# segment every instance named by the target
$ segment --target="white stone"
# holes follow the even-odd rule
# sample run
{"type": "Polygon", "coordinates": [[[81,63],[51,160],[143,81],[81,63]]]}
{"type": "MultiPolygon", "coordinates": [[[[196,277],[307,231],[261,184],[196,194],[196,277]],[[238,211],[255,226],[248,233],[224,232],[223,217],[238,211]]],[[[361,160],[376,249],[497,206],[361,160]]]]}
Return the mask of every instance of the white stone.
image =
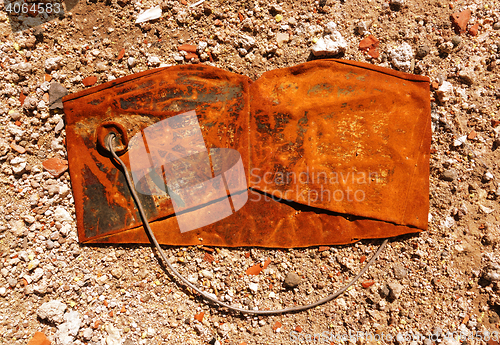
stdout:
{"type": "Polygon", "coordinates": [[[259,288],[259,284],[257,283],[249,283],[249,289],[254,292],[257,292],[259,288]]]}
{"type": "Polygon", "coordinates": [[[45,69],[49,72],[53,70],[57,69],[61,66],[62,58],[60,57],[56,57],[52,58],[49,58],[45,60],[45,64],[44,65],[45,69]]]}
{"type": "Polygon", "coordinates": [[[70,214],[65,208],[59,206],[55,209],[54,214],[54,216],[55,220],[61,222],[61,223],[65,221],[67,222],[71,222],[72,220],[72,218],[70,214]]]}
{"type": "Polygon", "coordinates": [[[398,47],[394,49],[390,50],[390,55],[392,62],[393,66],[397,69],[404,72],[409,72],[411,67],[411,61],[414,55],[412,47],[408,43],[404,42],[398,47]]]}
{"type": "Polygon", "coordinates": [[[457,147],[461,146],[466,142],[467,138],[467,136],[465,135],[463,136],[462,136],[458,138],[454,141],[454,146],[457,147]]]}
{"type": "Polygon", "coordinates": [[[315,45],[311,49],[314,56],[322,57],[326,57],[335,56],[341,54],[345,52],[348,46],[346,41],[338,31],[335,31],[331,34],[325,36],[317,41],[315,45]]]}
{"type": "Polygon", "coordinates": [[[161,61],[160,61],[159,57],[155,56],[149,56],[147,62],[149,66],[156,66],[160,65],[161,61]]]}
{"type": "Polygon", "coordinates": [[[135,24],[140,23],[156,19],[161,17],[162,13],[160,6],[155,6],[157,7],[151,8],[139,14],[137,18],[135,24]]]}
{"type": "Polygon", "coordinates": [[[331,21],[325,25],[324,33],[325,32],[327,34],[334,34],[332,33],[336,32],[337,26],[335,22],[331,21]]]}
{"type": "Polygon", "coordinates": [[[447,81],[443,81],[443,82],[436,91],[436,95],[438,99],[441,103],[444,103],[448,101],[450,97],[453,93],[453,87],[451,83],[447,81]]]}
{"type": "Polygon", "coordinates": [[[80,314],[76,311],[71,311],[63,315],[65,322],[58,326],[58,329],[55,335],[56,339],[56,344],[63,345],[74,345],[74,339],[77,335],[80,328],[82,322],[80,314]]]}
{"type": "Polygon", "coordinates": [[[254,38],[250,36],[241,34],[239,38],[239,43],[242,47],[248,51],[249,50],[255,46],[256,42],[255,38],[254,38]]]}
{"type": "Polygon", "coordinates": [[[494,210],[493,208],[490,208],[480,204],[479,206],[482,212],[486,213],[484,214],[489,214],[495,211],[494,210]]]}
{"type": "Polygon", "coordinates": [[[106,324],[105,326],[106,332],[107,330],[108,335],[106,338],[106,344],[109,345],[121,345],[122,341],[120,334],[120,330],[116,328],[111,324],[106,324]]]}
{"type": "Polygon", "coordinates": [[[7,289],[4,287],[0,287],[0,296],[5,297],[7,294],[7,289]]]}
{"type": "Polygon", "coordinates": [[[64,312],[67,307],[63,302],[56,300],[52,300],[41,305],[37,312],[38,317],[45,320],[56,323],[60,323],[64,321],[64,312]]]}

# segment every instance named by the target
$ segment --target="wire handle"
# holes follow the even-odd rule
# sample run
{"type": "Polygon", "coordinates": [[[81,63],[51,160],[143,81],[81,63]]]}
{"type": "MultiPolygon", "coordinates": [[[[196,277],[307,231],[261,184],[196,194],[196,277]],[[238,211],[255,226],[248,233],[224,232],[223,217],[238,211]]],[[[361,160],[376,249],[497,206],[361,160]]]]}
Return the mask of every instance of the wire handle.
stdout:
{"type": "Polygon", "coordinates": [[[332,294],[311,304],[281,309],[269,310],[253,310],[236,307],[223,302],[213,297],[200,289],[189,281],[176,270],[167,259],[154,234],[145,215],[145,212],[133,185],[131,176],[126,166],[123,162],[117,155],[114,149],[113,140],[117,135],[111,131],[106,137],[106,145],[113,157],[121,165],[126,180],[132,196],[136,204],[145,229],[152,243],[156,248],[162,260],[168,267],[172,273],[186,285],[201,295],[205,299],[234,311],[247,314],[262,315],[267,315],[280,314],[305,310],[310,309],[330,301],[343,293],[357,281],[364,274],[379,255],[388,243],[388,239],[385,239],[373,256],[363,268],[349,283],[332,294]]]}

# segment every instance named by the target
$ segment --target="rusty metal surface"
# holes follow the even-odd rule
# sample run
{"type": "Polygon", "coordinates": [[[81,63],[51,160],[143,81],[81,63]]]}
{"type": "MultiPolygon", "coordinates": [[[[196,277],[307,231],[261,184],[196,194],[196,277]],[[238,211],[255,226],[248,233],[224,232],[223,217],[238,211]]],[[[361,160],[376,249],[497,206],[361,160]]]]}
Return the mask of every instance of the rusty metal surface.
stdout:
{"type": "MultiPolygon", "coordinates": [[[[360,63],[337,60],[320,60],[269,72],[253,83],[249,78],[204,65],[179,66],[148,71],[122,78],[63,98],[66,117],[68,156],[76,209],[79,241],[90,243],[149,243],[142,227],[138,214],[122,175],[99,143],[111,125],[127,130],[120,136],[127,140],[148,126],[180,113],[195,110],[207,148],[229,148],[239,151],[246,171],[247,184],[250,188],[248,201],[238,212],[211,225],[183,233],[179,229],[169,195],[141,195],[151,226],[161,244],[190,245],[197,244],[227,246],[298,247],[348,243],[365,238],[383,238],[425,230],[427,226],[430,135],[430,99],[428,79],[360,63]]],[[[130,166],[129,153],[123,150],[122,160],[130,166]]]]}

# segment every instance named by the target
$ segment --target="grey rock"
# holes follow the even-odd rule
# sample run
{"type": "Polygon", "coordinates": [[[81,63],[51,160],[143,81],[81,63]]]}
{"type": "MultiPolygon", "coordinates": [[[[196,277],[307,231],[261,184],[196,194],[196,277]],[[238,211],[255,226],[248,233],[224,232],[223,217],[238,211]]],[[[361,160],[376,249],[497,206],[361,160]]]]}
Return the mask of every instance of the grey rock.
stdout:
{"type": "Polygon", "coordinates": [[[285,278],[284,283],[285,287],[288,288],[294,288],[298,286],[301,282],[301,277],[294,272],[289,272],[285,278]]]}
{"type": "Polygon", "coordinates": [[[441,179],[445,181],[451,182],[457,179],[458,175],[458,174],[457,170],[452,168],[453,169],[448,169],[443,172],[441,176],[441,179]]]}
{"type": "Polygon", "coordinates": [[[132,339],[128,338],[124,341],[123,345],[135,345],[135,343],[132,339]]]}
{"type": "Polygon", "coordinates": [[[390,8],[395,11],[399,11],[404,5],[404,0],[391,0],[390,3],[390,8]]]}
{"type": "Polygon", "coordinates": [[[381,297],[382,298],[387,298],[389,296],[390,292],[389,288],[388,288],[387,284],[383,284],[380,289],[379,294],[381,297]]]}
{"type": "Polygon", "coordinates": [[[68,94],[68,92],[66,88],[60,84],[55,82],[50,84],[49,93],[49,109],[53,110],[54,109],[63,109],[63,105],[62,100],[63,97],[68,94]]]}
{"type": "Polygon", "coordinates": [[[418,46],[416,52],[416,57],[417,59],[421,59],[428,55],[430,51],[430,47],[427,45],[423,44],[418,46]]]}
{"type": "Polygon", "coordinates": [[[246,56],[248,53],[248,51],[244,48],[239,48],[237,49],[240,56],[246,56]]]}
{"type": "Polygon", "coordinates": [[[466,84],[468,85],[472,85],[474,82],[474,76],[475,74],[472,68],[466,68],[462,70],[461,70],[458,75],[461,81],[466,84]]]}
{"type": "Polygon", "coordinates": [[[401,264],[397,264],[393,266],[393,271],[396,278],[400,280],[405,278],[406,277],[408,272],[407,271],[401,264]]]}
{"type": "Polygon", "coordinates": [[[67,308],[66,304],[60,301],[56,300],[52,300],[41,305],[37,312],[37,316],[42,319],[47,321],[56,323],[58,324],[64,322],[64,312],[67,308]]]}
{"type": "Polygon", "coordinates": [[[458,35],[454,35],[451,40],[451,42],[455,48],[457,46],[462,42],[462,38],[458,35]]]}

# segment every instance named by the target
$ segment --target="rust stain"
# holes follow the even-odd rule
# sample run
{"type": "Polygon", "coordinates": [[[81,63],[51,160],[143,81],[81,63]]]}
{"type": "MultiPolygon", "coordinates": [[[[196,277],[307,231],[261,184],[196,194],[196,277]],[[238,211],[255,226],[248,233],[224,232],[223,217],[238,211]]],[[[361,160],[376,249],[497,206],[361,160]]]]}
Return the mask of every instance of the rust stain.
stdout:
{"type": "MultiPolygon", "coordinates": [[[[88,243],[149,243],[122,174],[101,145],[110,122],[123,132],[120,138],[131,138],[145,128],[161,120],[195,109],[207,148],[230,148],[239,151],[246,170],[249,200],[239,211],[216,223],[180,234],[170,196],[140,195],[153,229],[160,243],[172,245],[299,247],[350,243],[365,238],[385,238],[427,229],[430,140],[430,96],[428,79],[366,64],[340,60],[321,60],[268,72],[255,82],[246,77],[204,65],[161,68],[125,77],[63,98],[67,124],[69,167],[75,199],[79,240],[88,243]]],[[[141,182],[150,185],[162,179],[153,171],[141,182]]],[[[128,152],[123,149],[121,158],[129,166],[128,152]]]]}

